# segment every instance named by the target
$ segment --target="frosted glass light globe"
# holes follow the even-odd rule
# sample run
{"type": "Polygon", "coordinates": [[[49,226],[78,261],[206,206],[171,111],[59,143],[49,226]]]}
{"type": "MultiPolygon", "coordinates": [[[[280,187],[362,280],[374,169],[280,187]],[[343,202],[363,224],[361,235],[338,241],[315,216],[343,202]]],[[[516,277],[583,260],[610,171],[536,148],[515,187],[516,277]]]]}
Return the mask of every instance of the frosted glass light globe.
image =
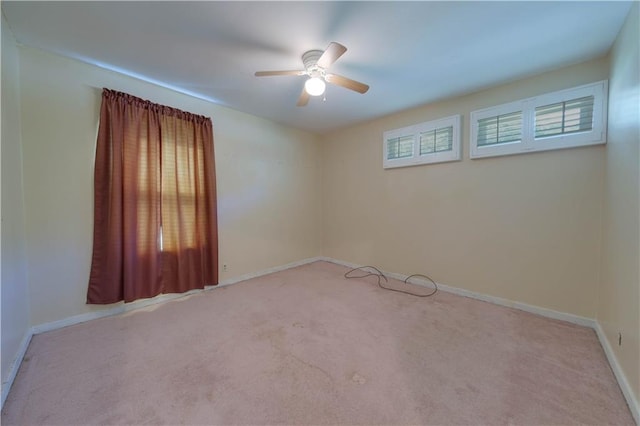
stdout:
{"type": "Polygon", "coordinates": [[[305,89],[308,94],[312,96],[319,96],[323,94],[325,90],[326,86],[325,82],[320,78],[316,77],[312,77],[305,82],[305,89]]]}

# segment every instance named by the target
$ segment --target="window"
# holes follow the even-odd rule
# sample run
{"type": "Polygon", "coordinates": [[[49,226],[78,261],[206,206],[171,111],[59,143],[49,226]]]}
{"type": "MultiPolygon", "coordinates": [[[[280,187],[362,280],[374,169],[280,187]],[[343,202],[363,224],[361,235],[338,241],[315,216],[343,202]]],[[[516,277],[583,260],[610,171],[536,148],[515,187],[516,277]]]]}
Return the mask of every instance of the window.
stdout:
{"type": "Polygon", "coordinates": [[[522,137],[522,111],[500,115],[493,117],[486,118],[478,120],[478,146],[484,146],[508,143],[521,141],[522,137]]]}
{"type": "Polygon", "coordinates": [[[399,137],[392,138],[388,140],[387,153],[387,159],[399,159],[403,158],[412,157],[414,152],[414,136],[403,136],[399,137]]]}
{"type": "Polygon", "coordinates": [[[539,138],[555,136],[565,134],[590,131],[593,127],[593,115],[594,95],[581,98],[542,106],[535,108],[535,138],[539,138]]]}
{"type": "Polygon", "coordinates": [[[210,118],[154,103],[125,93],[103,88],[100,121],[96,149],[94,185],[94,228],[93,251],[87,298],[87,303],[104,304],[147,298],[166,293],[180,293],[218,283],[217,215],[212,123],[210,118]]]}
{"type": "Polygon", "coordinates": [[[595,83],[543,95],[477,111],[471,112],[470,158],[477,158],[565,148],[606,143],[606,120],[607,80],[595,83]]]}
{"type": "Polygon", "coordinates": [[[460,160],[461,151],[460,146],[460,115],[445,118],[385,132],[383,139],[384,150],[383,155],[383,168],[391,168],[460,160]]]}
{"type": "Polygon", "coordinates": [[[453,126],[449,126],[444,128],[430,130],[430,131],[420,133],[420,155],[432,154],[437,152],[452,151],[453,147],[453,126]]]}

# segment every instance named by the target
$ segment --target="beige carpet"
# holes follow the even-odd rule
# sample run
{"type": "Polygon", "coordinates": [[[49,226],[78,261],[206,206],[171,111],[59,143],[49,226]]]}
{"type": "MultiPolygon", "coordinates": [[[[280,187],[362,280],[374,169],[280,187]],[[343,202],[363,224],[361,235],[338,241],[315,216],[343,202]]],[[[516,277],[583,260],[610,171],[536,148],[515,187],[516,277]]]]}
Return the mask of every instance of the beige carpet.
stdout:
{"type": "Polygon", "coordinates": [[[343,278],[346,268],[322,261],[119,316],[106,318],[35,336],[2,412],[2,424],[372,424],[528,424],[532,425],[609,424],[635,424],[595,335],[590,329],[442,292],[430,298],[417,298],[377,288],[375,277],[350,281],[343,278]]]}

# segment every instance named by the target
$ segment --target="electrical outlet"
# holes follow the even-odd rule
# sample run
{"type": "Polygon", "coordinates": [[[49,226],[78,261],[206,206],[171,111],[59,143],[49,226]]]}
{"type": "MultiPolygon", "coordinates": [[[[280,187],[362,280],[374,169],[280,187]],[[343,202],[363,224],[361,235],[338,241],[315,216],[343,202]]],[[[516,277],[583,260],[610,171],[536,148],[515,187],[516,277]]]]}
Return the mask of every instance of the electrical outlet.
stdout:
{"type": "Polygon", "coordinates": [[[621,346],[622,344],[622,334],[623,333],[619,332],[618,337],[618,345],[621,346]]]}
{"type": "Polygon", "coordinates": [[[223,264],[223,270],[225,273],[228,269],[228,268],[227,264],[223,264]]]}

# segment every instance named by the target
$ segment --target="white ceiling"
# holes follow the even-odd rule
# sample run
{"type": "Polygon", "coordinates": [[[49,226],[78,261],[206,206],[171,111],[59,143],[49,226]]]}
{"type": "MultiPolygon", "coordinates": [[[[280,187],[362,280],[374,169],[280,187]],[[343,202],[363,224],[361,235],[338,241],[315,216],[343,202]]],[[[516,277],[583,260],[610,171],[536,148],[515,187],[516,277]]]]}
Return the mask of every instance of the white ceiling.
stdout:
{"type": "Polygon", "coordinates": [[[2,2],[2,10],[18,42],[129,74],[242,111],[306,130],[321,133],[404,109],[483,88],[603,55],[610,49],[630,9],[631,2],[483,2],[162,2],[2,2]],[[321,98],[312,98],[307,107],[295,107],[305,77],[254,77],[254,71],[302,69],[301,54],[310,49],[324,49],[332,40],[343,44],[349,49],[329,70],[368,84],[372,88],[363,95],[329,84],[324,103],[321,98]]]}

